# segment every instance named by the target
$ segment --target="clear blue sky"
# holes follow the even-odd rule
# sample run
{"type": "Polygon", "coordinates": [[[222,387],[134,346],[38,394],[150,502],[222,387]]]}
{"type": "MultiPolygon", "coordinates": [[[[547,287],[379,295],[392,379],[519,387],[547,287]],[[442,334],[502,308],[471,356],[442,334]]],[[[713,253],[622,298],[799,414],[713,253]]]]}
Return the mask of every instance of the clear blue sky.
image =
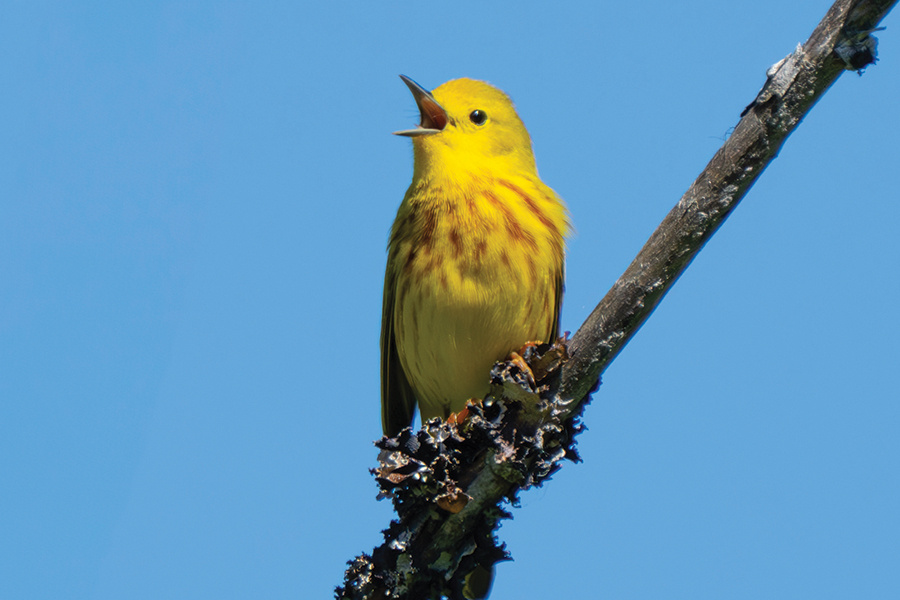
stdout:
{"type": "MultiPolygon", "coordinates": [[[[431,88],[460,75],[488,80],[510,93],[532,135],[541,176],[568,201],[578,234],[570,241],[563,329],[575,330],[722,142],[764,80],[765,70],[806,39],[831,2],[737,2],[257,3],[6,2],[0,14],[0,599],[329,598],[349,559],[375,545],[392,514],[370,477],[379,425],[378,344],[386,234],[411,175],[410,142],[389,133],[415,124],[417,112],[399,72],[431,88]]],[[[900,22],[894,13],[881,37],[881,62],[860,77],[846,73],[815,108],[745,200],[610,369],[585,418],[590,429],[579,438],[584,464],[567,464],[547,487],[529,492],[500,532],[516,561],[500,565],[493,598],[900,598],[900,317],[900,149],[900,22]]]]}

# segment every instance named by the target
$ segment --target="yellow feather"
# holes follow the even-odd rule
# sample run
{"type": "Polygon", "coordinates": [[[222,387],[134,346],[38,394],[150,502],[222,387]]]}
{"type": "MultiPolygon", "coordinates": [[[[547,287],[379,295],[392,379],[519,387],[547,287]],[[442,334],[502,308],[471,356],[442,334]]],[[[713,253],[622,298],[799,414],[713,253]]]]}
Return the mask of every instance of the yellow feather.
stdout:
{"type": "Polygon", "coordinates": [[[382,410],[384,433],[394,435],[411,420],[413,401],[417,403],[423,420],[460,411],[469,399],[480,398],[488,391],[490,368],[529,341],[548,341],[557,334],[564,273],[564,238],[569,229],[566,207],[555,193],[540,180],[535,165],[530,138],[510,99],[501,91],[483,82],[463,78],[445,83],[429,94],[406,78],[423,114],[422,129],[399,133],[413,137],[415,167],[412,182],[399,209],[391,234],[386,272],[382,334],[382,410]]]}

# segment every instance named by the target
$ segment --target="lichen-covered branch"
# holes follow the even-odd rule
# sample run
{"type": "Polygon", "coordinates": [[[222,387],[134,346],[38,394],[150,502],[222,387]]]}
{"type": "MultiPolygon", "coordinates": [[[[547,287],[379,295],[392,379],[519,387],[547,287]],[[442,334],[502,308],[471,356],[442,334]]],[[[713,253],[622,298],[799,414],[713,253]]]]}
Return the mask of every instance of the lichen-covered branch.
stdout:
{"type": "Polygon", "coordinates": [[[876,40],[870,35],[897,0],[837,0],[806,42],[767,72],[764,87],[743,112],[735,130],[571,340],[529,349],[522,358],[498,364],[492,373],[492,390],[480,406],[469,405],[468,414],[447,424],[434,419],[417,432],[406,430],[396,437],[379,440],[379,467],[373,470],[383,496],[392,498],[398,517],[384,532],[385,542],[369,555],[364,554],[351,561],[342,586],[335,591],[338,599],[463,598],[467,576],[490,571],[492,564],[509,556],[493,535],[500,520],[508,516],[504,503],[515,503],[519,491],[541,484],[568,458],[577,460],[573,439],[579,430],[580,413],[606,367],[647,319],[664,295],[740,201],[808,111],[844,70],[860,70],[875,61],[876,40]]]}

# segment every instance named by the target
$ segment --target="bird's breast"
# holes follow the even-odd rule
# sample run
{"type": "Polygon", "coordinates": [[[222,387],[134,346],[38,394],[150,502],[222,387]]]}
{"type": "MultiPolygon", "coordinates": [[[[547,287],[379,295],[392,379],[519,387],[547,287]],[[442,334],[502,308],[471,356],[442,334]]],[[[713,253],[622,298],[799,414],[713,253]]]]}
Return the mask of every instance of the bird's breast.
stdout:
{"type": "Polygon", "coordinates": [[[445,190],[437,189],[417,190],[405,214],[401,215],[391,241],[398,271],[394,324],[399,357],[426,418],[460,410],[468,399],[483,396],[488,387],[488,376],[492,365],[529,340],[547,340],[556,322],[557,281],[562,274],[565,210],[555,197],[535,197],[520,183],[495,181],[467,189],[445,190]]]}

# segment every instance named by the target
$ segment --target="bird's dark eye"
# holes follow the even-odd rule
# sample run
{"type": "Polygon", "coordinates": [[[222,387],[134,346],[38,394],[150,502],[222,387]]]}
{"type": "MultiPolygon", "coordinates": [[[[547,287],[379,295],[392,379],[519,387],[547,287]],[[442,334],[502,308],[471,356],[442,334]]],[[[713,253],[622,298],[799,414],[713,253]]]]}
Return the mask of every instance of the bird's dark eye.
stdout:
{"type": "Polygon", "coordinates": [[[469,114],[470,120],[477,125],[483,125],[487,119],[487,115],[484,111],[480,110],[475,110],[469,114]]]}

